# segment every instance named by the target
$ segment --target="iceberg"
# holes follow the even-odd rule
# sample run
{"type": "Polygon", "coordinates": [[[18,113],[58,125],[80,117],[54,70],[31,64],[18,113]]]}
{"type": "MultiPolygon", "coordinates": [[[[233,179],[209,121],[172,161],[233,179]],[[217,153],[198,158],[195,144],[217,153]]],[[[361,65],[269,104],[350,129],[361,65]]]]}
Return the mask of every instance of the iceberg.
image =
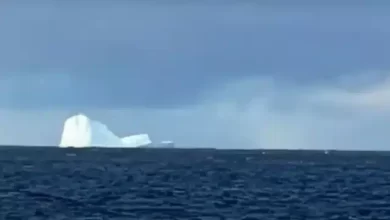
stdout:
{"type": "Polygon", "coordinates": [[[64,125],[59,147],[73,147],[77,148],[90,147],[134,147],[132,148],[141,147],[145,147],[152,144],[148,134],[139,134],[127,136],[123,138],[116,136],[113,132],[109,130],[107,126],[101,122],[92,120],[83,114],[78,114],[68,118],[64,123],[64,125]]]}
{"type": "Polygon", "coordinates": [[[172,141],[162,141],[155,147],[168,148],[174,148],[175,146],[174,142],[172,141]]]}
{"type": "Polygon", "coordinates": [[[150,139],[148,134],[140,134],[136,135],[132,135],[122,138],[121,139],[121,140],[124,145],[135,146],[146,146],[152,144],[152,143],[150,139]]]}

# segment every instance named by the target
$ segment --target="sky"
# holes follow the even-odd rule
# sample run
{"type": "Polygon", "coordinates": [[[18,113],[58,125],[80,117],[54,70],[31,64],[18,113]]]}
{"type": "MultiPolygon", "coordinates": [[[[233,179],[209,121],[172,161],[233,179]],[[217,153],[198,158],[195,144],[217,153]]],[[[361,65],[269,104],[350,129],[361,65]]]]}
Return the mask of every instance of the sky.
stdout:
{"type": "Polygon", "coordinates": [[[106,124],[115,133],[122,136],[137,133],[149,133],[153,141],[172,140],[181,146],[229,148],[339,149],[346,150],[390,150],[390,40],[390,5],[361,3],[334,5],[258,3],[254,1],[188,1],[184,3],[148,1],[73,1],[43,0],[31,2],[20,0],[0,2],[0,144],[29,145],[58,145],[64,120],[73,114],[81,112],[106,124]]]}

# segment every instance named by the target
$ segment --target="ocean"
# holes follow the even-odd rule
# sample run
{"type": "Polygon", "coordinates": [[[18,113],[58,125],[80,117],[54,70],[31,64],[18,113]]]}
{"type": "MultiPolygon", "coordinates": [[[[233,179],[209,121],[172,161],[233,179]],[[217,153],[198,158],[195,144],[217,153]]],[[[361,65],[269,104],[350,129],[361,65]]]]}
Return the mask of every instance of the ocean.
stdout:
{"type": "Polygon", "coordinates": [[[175,149],[109,149],[99,148],[77,149],[66,149],[42,147],[1,147],[0,152],[0,219],[74,219],[151,220],[155,219],[164,220],[246,220],[265,219],[269,220],[310,219],[322,220],[343,219],[390,219],[390,152],[356,152],[330,151],[327,155],[324,151],[252,150],[175,149]]]}

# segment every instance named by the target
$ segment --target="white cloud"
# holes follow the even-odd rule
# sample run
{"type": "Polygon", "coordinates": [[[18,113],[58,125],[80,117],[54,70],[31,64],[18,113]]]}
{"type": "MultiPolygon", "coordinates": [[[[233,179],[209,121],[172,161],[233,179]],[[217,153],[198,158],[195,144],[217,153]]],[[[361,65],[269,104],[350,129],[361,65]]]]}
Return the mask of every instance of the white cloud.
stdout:
{"type": "Polygon", "coordinates": [[[332,91],[327,90],[319,91],[316,95],[319,102],[327,102],[332,103],[336,105],[343,106],[346,108],[351,108],[356,111],[357,110],[361,110],[373,112],[388,112],[390,109],[390,78],[387,78],[382,82],[362,88],[359,90],[353,92],[341,89],[335,89],[332,91]]]}
{"type": "MultiPolygon", "coordinates": [[[[241,111],[236,111],[232,114],[240,125],[239,131],[246,134],[246,140],[250,141],[250,147],[279,148],[298,148],[321,149],[325,148],[340,149],[386,149],[390,141],[386,132],[390,129],[390,84],[389,77],[381,77],[377,75],[373,78],[384,80],[377,80],[373,83],[363,83],[358,76],[349,80],[344,79],[335,83],[329,83],[321,85],[295,85],[263,79],[250,79],[227,89],[225,94],[243,91],[253,91],[248,94],[241,94],[239,98],[234,98],[226,102],[235,103],[243,99],[252,98],[241,111]]],[[[226,111],[231,111],[242,104],[237,104],[232,108],[227,108],[226,111]]]]}

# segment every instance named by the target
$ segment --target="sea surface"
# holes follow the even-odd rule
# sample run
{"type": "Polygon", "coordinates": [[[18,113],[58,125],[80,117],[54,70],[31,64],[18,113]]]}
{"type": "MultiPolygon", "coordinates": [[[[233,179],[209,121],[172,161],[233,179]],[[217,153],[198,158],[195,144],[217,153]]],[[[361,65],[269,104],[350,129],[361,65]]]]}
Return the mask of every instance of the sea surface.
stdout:
{"type": "Polygon", "coordinates": [[[152,219],[169,220],[189,219],[194,220],[247,220],[264,219],[268,220],[311,219],[321,220],[344,219],[355,220],[374,219],[390,219],[390,152],[351,152],[331,151],[327,154],[323,151],[269,151],[193,149],[112,149],[95,148],[85,149],[72,149],[24,147],[1,147],[0,152],[0,219],[73,219],[154,220],[152,219]]]}

